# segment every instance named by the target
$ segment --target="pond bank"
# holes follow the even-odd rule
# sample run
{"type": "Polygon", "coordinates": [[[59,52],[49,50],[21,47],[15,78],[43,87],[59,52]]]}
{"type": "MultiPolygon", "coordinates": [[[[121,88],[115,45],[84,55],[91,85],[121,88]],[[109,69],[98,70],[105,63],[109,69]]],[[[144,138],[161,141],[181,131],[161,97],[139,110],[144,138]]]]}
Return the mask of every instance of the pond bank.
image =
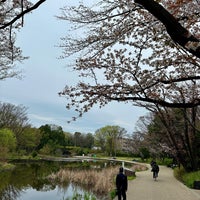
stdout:
{"type": "MultiPolygon", "coordinates": [[[[77,186],[85,191],[91,191],[90,193],[97,193],[101,195],[106,196],[113,190],[115,189],[114,181],[119,168],[124,161],[115,159],[96,158],[86,157],[61,158],[55,157],[48,157],[44,156],[36,159],[20,159],[10,160],[12,166],[16,165],[12,170],[8,170],[0,173],[2,181],[0,185],[0,199],[3,199],[4,194],[8,193],[10,185],[13,187],[13,191],[18,195],[11,194],[9,200],[17,200],[17,196],[21,197],[22,191],[30,192],[35,194],[42,195],[45,197],[40,199],[46,199],[45,194],[52,192],[59,192],[56,190],[63,190],[63,192],[68,191],[67,189],[71,183],[75,186],[77,186]],[[58,177],[62,177],[62,181],[56,178],[53,181],[52,175],[60,173],[58,177]],[[105,172],[103,168],[112,170],[112,172],[105,172]],[[95,192],[92,192],[91,188],[95,188],[95,192]],[[65,176],[70,177],[68,180],[64,178],[65,176]],[[84,177],[81,173],[81,170],[85,175],[84,177]],[[99,171],[102,171],[102,173],[98,175],[99,171]],[[103,183],[98,180],[104,180],[103,183]],[[68,172],[64,171],[68,169],[68,172]],[[85,179],[88,182],[84,182],[85,179]]],[[[134,167],[138,166],[138,163],[130,162],[125,162],[125,166],[131,167],[134,171],[138,169],[132,167],[134,163],[134,167]]],[[[98,198],[102,200],[107,198],[98,198]]]]}

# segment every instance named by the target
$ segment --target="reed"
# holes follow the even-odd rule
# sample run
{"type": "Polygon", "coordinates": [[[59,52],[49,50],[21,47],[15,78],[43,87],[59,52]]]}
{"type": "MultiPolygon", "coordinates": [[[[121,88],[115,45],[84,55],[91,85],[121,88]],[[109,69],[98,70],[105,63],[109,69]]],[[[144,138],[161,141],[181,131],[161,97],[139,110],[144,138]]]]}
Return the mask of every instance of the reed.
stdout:
{"type": "MultiPolygon", "coordinates": [[[[76,170],[68,169],[62,169],[56,173],[53,173],[48,177],[50,181],[51,181],[58,184],[63,184],[71,182],[75,185],[78,185],[83,187],[89,191],[96,194],[101,195],[107,195],[112,191],[115,189],[115,178],[119,170],[119,166],[114,166],[116,167],[112,167],[101,169],[86,169],[80,170],[74,169],[76,170]]],[[[142,165],[136,164],[130,168],[136,171],[146,170],[146,167],[142,165]]]]}
{"type": "Polygon", "coordinates": [[[103,195],[107,194],[115,187],[114,184],[114,178],[118,172],[118,167],[114,167],[110,168],[105,168],[101,170],[89,169],[91,170],[78,170],[62,169],[56,173],[51,174],[48,178],[52,181],[55,182],[62,184],[67,183],[65,182],[70,182],[76,185],[80,185],[85,187],[89,189],[94,193],[98,194],[99,195],[103,195]]]}

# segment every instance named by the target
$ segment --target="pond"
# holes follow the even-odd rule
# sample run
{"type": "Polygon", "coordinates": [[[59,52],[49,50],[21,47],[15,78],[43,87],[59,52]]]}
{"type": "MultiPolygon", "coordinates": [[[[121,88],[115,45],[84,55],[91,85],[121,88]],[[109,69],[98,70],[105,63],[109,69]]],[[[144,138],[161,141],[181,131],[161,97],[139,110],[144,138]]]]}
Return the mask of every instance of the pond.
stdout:
{"type": "MultiPolygon", "coordinates": [[[[76,193],[82,194],[85,192],[82,188],[75,186],[70,183],[66,183],[65,185],[59,186],[47,180],[46,177],[54,172],[56,172],[62,168],[69,168],[80,167],[80,163],[69,163],[59,162],[42,161],[38,162],[21,162],[15,163],[16,166],[14,170],[8,171],[0,172],[0,200],[41,200],[45,199],[52,200],[64,200],[72,198],[73,194],[76,193]]],[[[88,164],[84,164],[84,167],[88,167],[88,164]]]]}

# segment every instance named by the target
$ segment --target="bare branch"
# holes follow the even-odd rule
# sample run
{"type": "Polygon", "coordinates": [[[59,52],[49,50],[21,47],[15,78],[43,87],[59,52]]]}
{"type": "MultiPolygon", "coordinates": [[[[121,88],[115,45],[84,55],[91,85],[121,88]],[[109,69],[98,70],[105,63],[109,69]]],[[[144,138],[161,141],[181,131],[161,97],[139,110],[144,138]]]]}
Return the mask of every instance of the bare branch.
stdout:
{"type": "Polygon", "coordinates": [[[36,3],[31,7],[25,10],[24,10],[14,18],[12,20],[5,24],[1,26],[0,25],[0,29],[4,29],[9,26],[15,23],[15,22],[26,14],[30,12],[35,9],[37,9],[40,5],[46,1],[47,0],[41,0],[36,3]]]}

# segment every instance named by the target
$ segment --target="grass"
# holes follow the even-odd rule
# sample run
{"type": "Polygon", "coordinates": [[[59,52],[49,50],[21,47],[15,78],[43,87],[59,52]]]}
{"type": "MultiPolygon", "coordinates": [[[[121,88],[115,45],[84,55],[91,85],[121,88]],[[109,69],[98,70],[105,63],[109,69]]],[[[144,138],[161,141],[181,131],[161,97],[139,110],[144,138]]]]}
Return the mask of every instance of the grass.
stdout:
{"type": "Polygon", "coordinates": [[[183,167],[179,167],[181,168],[175,168],[174,171],[174,176],[179,180],[184,183],[187,187],[192,188],[193,188],[194,181],[200,181],[200,171],[193,172],[189,172],[189,173],[184,170],[183,167]]]}
{"type": "Polygon", "coordinates": [[[175,168],[174,171],[174,175],[179,181],[183,182],[183,175],[186,174],[186,173],[183,167],[179,167],[181,168],[175,168]]]}
{"type": "Polygon", "coordinates": [[[88,200],[96,200],[96,197],[94,195],[87,193],[82,194],[84,195],[74,192],[76,193],[74,193],[72,198],[68,198],[65,200],[83,200],[81,199],[88,200]]]}
{"type": "Polygon", "coordinates": [[[194,181],[199,181],[200,179],[200,171],[195,171],[197,172],[192,172],[184,174],[182,178],[185,185],[189,187],[189,188],[193,188],[194,181]]]}

